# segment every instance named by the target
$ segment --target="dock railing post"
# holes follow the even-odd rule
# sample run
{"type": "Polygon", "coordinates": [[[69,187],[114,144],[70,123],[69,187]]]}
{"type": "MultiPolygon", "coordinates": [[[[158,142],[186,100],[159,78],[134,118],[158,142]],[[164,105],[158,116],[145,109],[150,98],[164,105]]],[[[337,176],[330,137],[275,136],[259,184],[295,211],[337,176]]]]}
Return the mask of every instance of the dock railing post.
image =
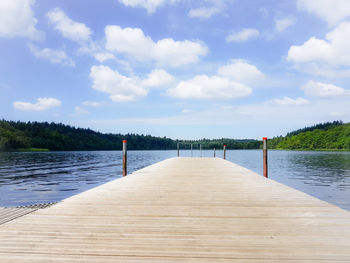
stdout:
{"type": "Polygon", "coordinates": [[[267,137],[263,137],[263,173],[264,177],[268,178],[268,164],[267,147],[267,137]]]}
{"type": "Polygon", "coordinates": [[[126,176],[127,174],[127,140],[123,140],[123,176],[126,176]]]}
{"type": "Polygon", "coordinates": [[[179,149],[179,143],[177,143],[177,156],[179,157],[180,156],[179,149]]]}
{"type": "Polygon", "coordinates": [[[226,157],[226,145],[224,145],[223,150],[223,158],[225,161],[226,157]]]}
{"type": "Polygon", "coordinates": [[[193,157],[193,145],[191,143],[191,157],[193,157]]]}
{"type": "Polygon", "coordinates": [[[216,156],[216,148],[214,148],[214,159],[216,156]]]}
{"type": "Polygon", "coordinates": [[[200,157],[202,157],[202,145],[200,143],[200,157]]]}

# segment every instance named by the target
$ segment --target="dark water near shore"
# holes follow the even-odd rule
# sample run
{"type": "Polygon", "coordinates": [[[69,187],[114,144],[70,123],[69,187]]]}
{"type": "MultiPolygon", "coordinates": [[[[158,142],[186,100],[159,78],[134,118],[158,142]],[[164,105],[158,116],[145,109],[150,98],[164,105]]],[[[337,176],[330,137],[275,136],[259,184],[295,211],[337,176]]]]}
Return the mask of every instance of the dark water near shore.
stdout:
{"type": "MultiPolygon", "coordinates": [[[[16,206],[59,201],[63,199],[122,176],[122,156],[120,151],[97,151],[95,152],[54,152],[32,153],[0,153],[0,206],[16,206]]],[[[314,152],[292,151],[269,151],[269,178],[278,181],[346,209],[350,211],[350,152],[314,152]]],[[[176,156],[176,151],[128,151],[128,172],[132,172],[159,161],[176,156]]],[[[258,150],[236,150],[227,152],[227,159],[262,175],[262,152],[258,150]]],[[[203,156],[212,156],[214,151],[202,151],[203,156]]],[[[181,151],[181,156],[191,156],[191,151],[181,151]]],[[[193,156],[199,156],[199,151],[193,150],[193,156]]],[[[217,157],[222,157],[222,151],[217,151],[217,157]]]]}

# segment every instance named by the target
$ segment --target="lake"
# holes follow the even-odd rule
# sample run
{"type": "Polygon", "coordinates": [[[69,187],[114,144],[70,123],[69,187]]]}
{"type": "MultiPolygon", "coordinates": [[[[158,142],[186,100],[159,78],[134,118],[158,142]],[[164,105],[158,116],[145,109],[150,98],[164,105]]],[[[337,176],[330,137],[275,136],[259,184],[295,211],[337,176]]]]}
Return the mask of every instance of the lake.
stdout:
{"type": "MultiPolygon", "coordinates": [[[[121,177],[122,171],[122,155],[120,151],[93,151],[91,152],[64,152],[20,153],[0,153],[0,206],[17,206],[38,203],[56,202],[114,179],[121,177]]],[[[269,178],[290,186],[297,189],[348,210],[350,210],[350,152],[318,152],[296,151],[269,151],[269,178]]],[[[129,173],[149,165],[177,155],[177,151],[128,151],[128,169],[129,173]]],[[[227,150],[227,159],[262,175],[262,150],[227,150]]],[[[202,150],[202,157],[213,157],[213,151],[202,150]]],[[[191,151],[180,151],[181,156],[191,156],[191,151]]],[[[198,157],[201,153],[197,150],[193,150],[193,156],[198,157]]],[[[216,152],[218,158],[222,158],[222,150],[216,152]]]]}

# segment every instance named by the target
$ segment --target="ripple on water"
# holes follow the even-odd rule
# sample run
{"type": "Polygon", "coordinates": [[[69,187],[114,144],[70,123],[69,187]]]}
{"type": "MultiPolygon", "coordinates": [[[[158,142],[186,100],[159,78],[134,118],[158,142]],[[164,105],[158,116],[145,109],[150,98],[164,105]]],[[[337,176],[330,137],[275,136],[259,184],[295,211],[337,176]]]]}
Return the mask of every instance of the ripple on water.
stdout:
{"type": "MultiPolygon", "coordinates": [[[[34,153],[0,153],[0,206],[13,206],[47,202],[55,202],[122,176],[122,155],[120,151],[97,151],[95,152],[56,152],[34,153]]],[[[350,210],[350,152],[313,152],[291,151],[269,151],[269,178],[283,183],[349,210],[350,210]]],[[[132,172],[159,161],[176,156],[176,151],[128,151],[128,172],[132,172]]],[[[262,170],[262,152],[258,150],[228,150],[226,159],[261,174],[262,170]]],[[[202,151],[204,157],[213,157],[213,151],[202,151]]],[[[181,156],[190,157],[191,151],[181,151],[181,156]]],[[[222,151],[216,151],[217,157],[222,159],[222,151]]],[[[200,152],[194,149],[193,156],[198,157],[200,152]]]]}

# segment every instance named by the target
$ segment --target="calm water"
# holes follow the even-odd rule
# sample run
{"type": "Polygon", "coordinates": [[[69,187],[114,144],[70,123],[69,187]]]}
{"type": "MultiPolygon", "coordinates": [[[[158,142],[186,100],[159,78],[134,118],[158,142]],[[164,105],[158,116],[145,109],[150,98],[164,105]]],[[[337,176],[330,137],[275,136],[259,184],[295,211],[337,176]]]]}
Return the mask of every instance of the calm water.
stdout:
{"type": "MultiPolygon", "coordinates": [[[[99,151],[95,152],[57,152],[35,153],[0,153],[0,206],[15,206],[58,201],[114,179],[121,177],[122,167],[122,156],[120,151],[99,151]]],[[[287,151],[269,151],[269,178],[278,181],[344,208],[350,211],[350,152],[309,152],[287,151]]],[[[128,151],[128,173],[165,159],[176,156],[176,151],[128,151]]],[[[262,152],[258,150],[236,150],[227,152],[227,159],[262,175],[262,152]]],[[[203,151],[203,156],[213,156],[213,151],[203,151]]],[[[191,156],[190,151],[182,151],[180,156],[191,156]]],[[[193,150],[193,156],[199,156],[199,151],[193,150]]],[[[222,157],[222,151],[217,151],[217,157],[222,157]]]]}

